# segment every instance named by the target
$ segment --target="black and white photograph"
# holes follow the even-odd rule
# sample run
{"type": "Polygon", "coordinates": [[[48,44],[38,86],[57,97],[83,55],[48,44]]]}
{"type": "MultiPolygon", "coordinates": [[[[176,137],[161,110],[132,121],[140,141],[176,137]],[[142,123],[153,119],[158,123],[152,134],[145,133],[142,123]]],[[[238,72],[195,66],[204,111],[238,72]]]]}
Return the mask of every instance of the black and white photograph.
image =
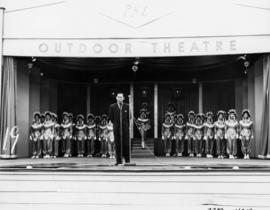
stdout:
{"type": "Polygon", "coordinates": [[[270,0],[75,0],[0,0],[0,210],[93,210],[270,210],[270,0]]]}

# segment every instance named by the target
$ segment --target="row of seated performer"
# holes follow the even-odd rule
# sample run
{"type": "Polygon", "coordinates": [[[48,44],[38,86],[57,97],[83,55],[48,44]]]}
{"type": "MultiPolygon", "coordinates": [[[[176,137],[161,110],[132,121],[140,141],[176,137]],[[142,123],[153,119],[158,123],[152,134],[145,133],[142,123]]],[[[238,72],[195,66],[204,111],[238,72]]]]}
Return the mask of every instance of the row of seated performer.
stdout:
{"type": "Polygon", "coordinates": [[[113,125],[109,123],[107,115],[97,116],[96,117],[92,114],[88,114],[86,124],[84,121],[84,116],[80,114],[76,116],[76,123],[73,122],[73,114],[65,112],[62,115],[62,122],[58,124],[58,118],[56,114],[48,111],[43,114],[35,111],[33,118],[33,122],[30,129],[30,140],[32,143],[32,158],[55,158],[60,156],[69,157],[76,155],[78,157],[87,157],[98,156],[111,158],[115,158],[114,140],[113,129],[113,125]]]}
{"type": "Polygon", "coordinates": [[[172,141],[175,141],[175,147],[176,151],[175,156],[183,156],[185,141],[187,141],[187,152],[190,157],[194,156],[212,158],[215,153],[218,158],[223,158],[228,157],[231,159],[237,158],[237,141],[241,140],[241,150],[244,156],[244,159],[249,159],[251,151],[251,145],[253,138],[253,123],[250,118],[251,118],[249,110],[246,109],[242,111],[242,118],[239,122],[237,119],[237,115],[236,110],[232,109],[227,112],[221,110],[217,112],[217,119],[214,123],[214,117],[212,112],[207,112],[205,115],[201,113],[197,114],[193,111],[188,112],[188,119],[186,123],[184,123],[184,116],[181,114],[176,115],[168,112],[165,115],[165,119],[162,125],[162,139],[164,143],[164,152],[166,156],[170,156],[172,147],[172,141]],[[213,151],[215,147],[217,151],[213,151]]]}

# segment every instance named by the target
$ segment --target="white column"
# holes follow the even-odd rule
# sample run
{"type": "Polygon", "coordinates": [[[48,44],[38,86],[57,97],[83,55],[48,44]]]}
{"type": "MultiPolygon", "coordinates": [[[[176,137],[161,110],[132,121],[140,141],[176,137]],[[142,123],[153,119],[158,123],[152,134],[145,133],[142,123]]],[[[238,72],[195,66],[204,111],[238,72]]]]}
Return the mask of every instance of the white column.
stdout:
{"type": "Polygon", "coordinates": [[[91,88],[90,83],[87,87],[87,93],[86,100],[87,98],[86,105],[87,105],[86,108],[86,113],[89,114],[91,110],[90,107],[91,93],[91,88]]]}
{"type": "Polygon", "coordinates": [[[203,113],[203,83],[201,82],[199,82],[199,113],[203,113]]]}
{"type": "Polygon", "coordinates": [[[154,84],[154,138],[158,138],[158,84],[154,84]]]}
{"type": "Polygon", "coordinates": [[[134,112],[134,86],[132,82],[130,85],[130,94],[129,98],[130,108],[130,113],[132,117],[130,119],[130,137],[131,139],[134,138],[134,126],[133,122],[134,112]]]}
{"type": "Polygon", "coordinates": [[[3,60],[3,35],[4,19],[4,8],[2,7],[0,7],[0,100],[1,98],[1,93],[2,89],[1,91],[2,86],[1,82],[2,80],[2,76],[3,60]]]}

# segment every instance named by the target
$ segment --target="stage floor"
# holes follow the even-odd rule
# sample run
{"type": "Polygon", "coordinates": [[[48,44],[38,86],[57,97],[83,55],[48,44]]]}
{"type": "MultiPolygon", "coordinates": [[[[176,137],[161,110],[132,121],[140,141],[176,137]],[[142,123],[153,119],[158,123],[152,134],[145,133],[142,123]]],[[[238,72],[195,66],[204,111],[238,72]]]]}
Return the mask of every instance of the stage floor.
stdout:
{"type": "Polygon", "coordinates": [[[252,159],[248,160],[240,159],[219,159],[213,158],[209,159],[205,158],[175,157],[155,157],[151,158],[133,158],[131,162],[136,165],[125,166],[125,165],[114,166],[115,161],[114,159],[100,158],[67,158],[45,159],[34,159],[26,158],[7,160],[9,159],[0,159],[0,170],[6,170],[8,171],[13,170],[52,171],[56,170],[59,171],[109,171],[130,171],[145,172],[169,171],[173,172],[184,171],[233,171],[246,171],[255,172],[270,171],[270,160],[252,159]]]}

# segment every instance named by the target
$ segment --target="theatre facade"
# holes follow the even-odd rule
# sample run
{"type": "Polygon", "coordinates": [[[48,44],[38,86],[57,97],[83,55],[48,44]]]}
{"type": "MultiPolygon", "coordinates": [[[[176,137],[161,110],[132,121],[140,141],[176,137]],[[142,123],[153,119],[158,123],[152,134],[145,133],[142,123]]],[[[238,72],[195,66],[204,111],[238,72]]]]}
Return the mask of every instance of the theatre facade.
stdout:
{"type": "MultiPolygon", "coordinates": [[[[252,144],[252,157],[270,158],[269,122],[270,48],[270,3],[266,0],[259,1],[230,0],[215,1],[211,0],[203,1],[173,0],[165,1],[143,0],[115,0],[69,1],[42,0],[32,1],[4,0],[0,5],[0,95],[1,99],[0,120],[0,155],[31,156],[31,146],[29,138],[29,131],[34,113],[49,111],[57,113],[60,119],[63,112],[86,115],[91,113],[97,116],[108,114],[109,105],[115,101],[115,94],[119,91],[124,93],[126,100],[130,105],[131,113],[135,118],[139,117],[141,105],[146,102],[148,105],[151,127],[146,137],[154,142],[153,154],[162,156],[161,127],[169,103],[173,104],[177,114],[183,114],[186,120],[188,111],[192,110],[196,113],[205,113],[211,110],[215,116],[218,110],[236,109],[240,121],[242,109],[249,109],[254,126],[254,140],[252,144]]],[[[130,133],[132,139],[140,138],[140,134],[132,119],[130,133]]]]}

